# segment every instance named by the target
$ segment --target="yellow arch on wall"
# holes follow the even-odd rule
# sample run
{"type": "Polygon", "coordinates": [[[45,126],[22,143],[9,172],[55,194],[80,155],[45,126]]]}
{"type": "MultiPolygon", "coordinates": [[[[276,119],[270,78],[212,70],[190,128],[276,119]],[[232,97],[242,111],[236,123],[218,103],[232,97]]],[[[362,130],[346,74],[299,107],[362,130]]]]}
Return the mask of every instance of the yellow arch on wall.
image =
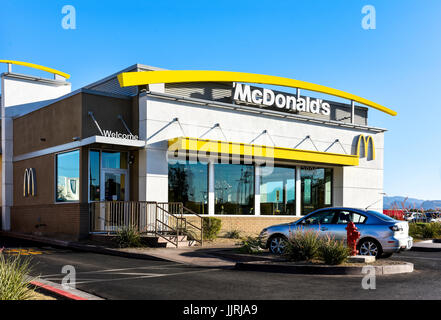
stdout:
{"type": "Polygon", "coordinates": [[[381,105],[361,97],[339,90],[316,84],[282,77],[248,73],[221,71],[200,71],[183,70],[179,71],[156,71],[128,72],[119,74],[118,79],[121,87],[144,85],[162,83],[206,82],[233,82],[254,83],[289,87],[303,89],[318,92],[335,96],[357,102],[366,105],[390,115],[396,116],[397,112],[381,105]]]}
{"type": "Polygon", "coordinates": [[[357,146],[356,145],[357,151],[357,156],[360,157],[360,150],[362,140],[364,143],[365,150],[364,154],[367,159],[368,156],[368,151],[369,141],[371,142],[372,150],[372,160],[375,160],[376,156],[375,149],[375,144],[373,139],[372,136],[368,136],[367,139],[364,135],[360,135],[358,139],[357,146]]]}
{"type": "Polygon", "coordinates": [[[0,60],[0,63],[4,63],[9,64],[19,65],[36,69],[55,74],[59,75],[65,78],[65,79],[69,79],[70,77],[70,75],[66,73],[47,67],[31,63],[18,61],[8,60],[0,60]]]}

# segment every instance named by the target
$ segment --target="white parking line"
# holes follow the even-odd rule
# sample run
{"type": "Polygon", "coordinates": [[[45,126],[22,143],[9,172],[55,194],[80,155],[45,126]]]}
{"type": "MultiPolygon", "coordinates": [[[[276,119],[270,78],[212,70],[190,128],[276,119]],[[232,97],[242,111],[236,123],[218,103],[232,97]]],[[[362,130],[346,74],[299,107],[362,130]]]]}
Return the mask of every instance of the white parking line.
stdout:
{"type": "MultiPolygon", "coordinates": [[[[150,269],[164,269],[176,267],[183,266],[182,264],[167,264],[163,265],[152,266],[138,267],[127,268],[111,269],[107,269],[91,271],[77,272],[75,273],[78,274],[86,274],[101,273],[105,273],[123,271],[135,270],[150,269]]],[[[60,274],[51,274],[47,275],[42,275],[41,278],[52,277],[60,276],[60,274]]]]}
{"type": "Polygon", "coordinates": [[[213,271],[218,270],[222,270],[220,269],[208,269],[206,270],[202,270],[183,272],[168,274],[146,274],[142,276],[134,277],[128,277],[112,279],[97,279],[82,281],[78,281],[72,284],[78,285],[76,284],[85,284],[103,282],[119,281],[124,280],[133,280],[149,278],[162,277],[174,276],[179,275],[195,273],[200,273],[213,271]]]}

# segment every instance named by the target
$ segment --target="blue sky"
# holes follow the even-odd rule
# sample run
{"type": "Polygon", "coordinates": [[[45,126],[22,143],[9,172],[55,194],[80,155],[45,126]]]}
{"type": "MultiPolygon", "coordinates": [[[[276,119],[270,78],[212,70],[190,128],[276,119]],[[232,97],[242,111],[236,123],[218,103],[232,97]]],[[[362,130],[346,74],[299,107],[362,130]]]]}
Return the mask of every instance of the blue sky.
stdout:
{"type": "Polygon", "coordinates": [[[74,89],[94,81],[135,63],[141,63],[171,69],[228,70],[284,76],[329,86],[362,96],[396,110],[399,116],[392,117],[371,109],[369,124],[389,129],[385,136],[386,145],[384,187],[387,195],[402,195],[425,199],[441,199],[441,135],[440,126],[441,110],[438,95],[441,90],[441,31],[441,0],[383,0],[379,1],[369,0],[227,1],[48,1],[2,0],[0,14],[0,59],[22,60],[52,67],[71,74],[74,89]],[[375,31],[361,29],[361,8],[368,4],[376,6],[377,23],[375,31]],[[61,27],[62,7],[67,4],[75,6],[77,15],[77,30],[65,30],[61,27]]]}

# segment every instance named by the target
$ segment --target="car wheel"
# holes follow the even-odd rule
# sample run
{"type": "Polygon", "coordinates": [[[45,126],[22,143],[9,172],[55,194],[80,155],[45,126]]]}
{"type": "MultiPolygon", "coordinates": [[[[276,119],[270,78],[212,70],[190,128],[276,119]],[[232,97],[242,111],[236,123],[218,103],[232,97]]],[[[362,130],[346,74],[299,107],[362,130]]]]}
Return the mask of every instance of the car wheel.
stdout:
{"type": "Polygon", "coordinates": [[[360,242],[359,247],[359,254],[362,255],[372,256],[379,257],[382,255],[382,250],[381,246],[376,240],[370,239],[365,239],[360,242]]]}
{"type": "Polygon", "coordinates": [[[271,253],[276,254],[283,254],[285,251],[287,244],[287,240],[284,236],[278,235],[271,237],[269,241],[269,246],[268,246],[271,253]]]}

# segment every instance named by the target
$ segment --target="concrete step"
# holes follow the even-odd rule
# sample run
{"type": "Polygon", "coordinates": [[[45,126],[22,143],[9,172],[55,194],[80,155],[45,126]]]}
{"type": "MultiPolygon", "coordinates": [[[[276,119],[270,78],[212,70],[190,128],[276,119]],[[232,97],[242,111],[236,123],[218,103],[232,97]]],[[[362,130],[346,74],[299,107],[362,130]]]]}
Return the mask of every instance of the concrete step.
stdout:
{"type": "MultiPolygon", "coordinates": [[[[178,248],[189,247],[195,246],[197,244],[193,241],[179,241],[178,244],[178,248]]],[[[173,243],[167,242],[166,244],[165,242],[165,247],[168,248],[176,248],[176,245],[173,243]]]]}
{"type": "MultiPolygon", "coordinates": [[[[176,241],[176,236],[170,235],[166,235],[158,238],[158,242],[170,242],[163,238],[166,238],[174,242],[176,241]]],[[[178,239],[179,242],[183,241],[187,241],[187,236],[179,236],[178,239]]]]}

